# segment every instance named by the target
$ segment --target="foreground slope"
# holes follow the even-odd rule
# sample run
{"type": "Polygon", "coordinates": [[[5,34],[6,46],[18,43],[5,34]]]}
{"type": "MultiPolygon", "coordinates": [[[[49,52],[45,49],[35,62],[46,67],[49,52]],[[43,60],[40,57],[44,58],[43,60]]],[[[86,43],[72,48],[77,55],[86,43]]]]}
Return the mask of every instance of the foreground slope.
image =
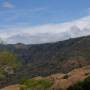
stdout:
{"type": "MultiPolygon", "coordinates": [[[[82,81],[89,76],[90,76],[90,65],[88,66],[86,66],[81,68],[75,69],[70,72],[66,74],[62,73],[55,74],[45,77],[36,77],[32,79],[35,80],[52,80],[53,81],[53,85],[48,89],[51,90],[65,90],[70,86],[74,84],[79,81],[82,81]]],[[[20,90],[21,85],[11,85],[2,89],[0,90],[20,90]]],[[[47,88],[46,90],[48,90],[47,88]]]]}

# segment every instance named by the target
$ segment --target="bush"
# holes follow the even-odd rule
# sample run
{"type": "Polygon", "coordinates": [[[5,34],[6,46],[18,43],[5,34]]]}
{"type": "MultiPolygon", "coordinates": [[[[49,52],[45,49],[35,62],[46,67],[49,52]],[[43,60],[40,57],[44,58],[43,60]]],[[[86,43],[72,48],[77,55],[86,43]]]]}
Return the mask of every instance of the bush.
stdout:
{"type": "Polygon", "coordinates": [[[3,66],[8,66],[13,68],[14,69],[18,68],[17,67],[20,63],[17,58],[17,57],[14,53],[7,51],[2,51],[4,52],[0,52],[0,64],[1,68],[3,66]]]}
{"type": "Polygon", "coordinates": [[[69,76],[67,74],[65,75],[64,75],[63,79],[68,79],[69,76]]]}
{"type": "Polygon", "coordinates": [[[74,85],[69,87],[67,90],[90,90],[90,76],[88,77],[83,81],[80,81],[75,84],[74,85]]]}
{"type": "Polygon", "coordinates": [[[5,78],[5,71],[4,70],[0,68],[0,80],[4,78],[5,78]]]}
{"type": "Polygon", "coordinates": [[[27,89],[36,90],[49,90],[47,89],[51,87],[50,86],[54,83],[50,80],[43,80],[45,79],[40,80],[36,80],[30,79],[31,80],[26,80],[21,83],[22,86],[23,84],[23,87],[21,87],[21,90],[29,90],[27,89]]]}
{"type": "Polygon", "coordinates": [[[14,53],[7,51],[4,51],[0,52],[0,80],[6,77],[8,75],[16,73],[15,72],[22,64],[18,59],[16,55],[14,53]]]}

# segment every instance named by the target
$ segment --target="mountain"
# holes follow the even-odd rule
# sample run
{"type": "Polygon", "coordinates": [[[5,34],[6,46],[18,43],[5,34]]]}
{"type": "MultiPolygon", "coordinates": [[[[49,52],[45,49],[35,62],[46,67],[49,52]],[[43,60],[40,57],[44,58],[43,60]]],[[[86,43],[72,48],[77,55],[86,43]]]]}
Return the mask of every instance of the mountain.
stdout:
{"type": "MultiPolygon", "coordinates": [[[[90,36],[85,36],[87,37],[83,37],[71,39],[63,41],[56,42],[56,43],[38,44],[26,45],[21,43],[15,44],[11,44],[5,45],[1,44],[0,47],[0,52],[4,51],[8,51],[14,53],[18,57],[19,63],[23,64],[17,69],[15,69],[14,73],[8,75],[9,71],[7,74],[5,71],[5,76],[7,76],[0,81],[1,88],[2,87],[6,85],[14,83],[18,83],[22,78],[29,78],[39,76],[46,76],[57,73],[66,73],[76,68],[77,68],[88,65],[90,64],[90,36]]],[[[15,61],[14,61],[14,62],[18,63],[15,61]]],[[[11,63],[10,65],[12,65],[11,63]]],[[[12,69],[11,67],[10,69],[12,69]]]]}

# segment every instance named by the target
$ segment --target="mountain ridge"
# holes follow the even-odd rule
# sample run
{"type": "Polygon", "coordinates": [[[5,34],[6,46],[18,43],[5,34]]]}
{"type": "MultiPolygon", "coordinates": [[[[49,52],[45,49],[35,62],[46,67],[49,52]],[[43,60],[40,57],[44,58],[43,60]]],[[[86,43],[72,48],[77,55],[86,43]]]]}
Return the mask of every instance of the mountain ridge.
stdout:
{"type": "MultiPolygon", "coordinates": [[[[19,60],[22,64],[22,65],[18,70],[17,69],[13,75],[10,75],[3,80],[0,81],[0,83],[3,83],[3,85],[11,84],[12,83],[16,83],[21,79],[24,77],[30,78],[38,76],[46,76],[57,73],[66,73],[76,68],[82,67],[90,64],[90,54],[89,56],[90,50],[90,36],[85,36],[87,37],[83,37],[71,39],[54,43],[42,44],[26,45],[21,43],[15,44],[11,44],[5,45],[1,44],[0,47],[0,52],[4,51],[9,51],[15,53],[19,60]]],[[[3,87],[4,86],[0,86],[1,87],[3,87]]]]}

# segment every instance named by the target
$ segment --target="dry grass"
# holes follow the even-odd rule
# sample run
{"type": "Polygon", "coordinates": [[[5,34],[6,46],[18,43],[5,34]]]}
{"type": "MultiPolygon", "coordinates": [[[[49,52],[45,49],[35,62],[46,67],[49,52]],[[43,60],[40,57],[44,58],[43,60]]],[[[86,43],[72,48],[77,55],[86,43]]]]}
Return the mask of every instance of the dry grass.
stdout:
{"type": "Polygon", "coordinates": [[[12,85],[5,88],[1,89],[0,90],[20,90],[20,85],[12,85]]]}
{"type": "MultiPolygon", "coordinates": [[[[82,80],[86,78],[86,77],[90,75],[90,66],[87,66],[80,68],[72,70],[72,71],[66,74],[61,73],[63,74],[57,74],[51,75],[47,77],[39,77],[33,78],[37,80],[40,79],[47,79],[55,81],[54,82],[53,87],[52,85],[51,90],[61,90],[59,89],[63,90],[61,89],[66,90],[66,88],[80,80],[82,80]],[[66,76],[64,75],[67,75],[67,78],[65,78],[66,76]]],[[[13,85],[8,87],[7,87],[3,89],[0,90],[19,90],[19,87],[21,86],[17,85],[13,85]]]]}
{"type": "MultiPolygon", "coordinates": [[[[53,75],[56,77],[52,77],[55,79],[53,79],[54,81],[54,85],[51,87],[56,89],[54,90],[59,90],[61,88],[65,90],[66,88],[80,80],[81,80],[85,79],[89,74],[90,76],[90,66],[87,66],[82,68],[76,69],[66,74],[67,75],[69,76],[65,79],[64,77],[66,76],[64,74],[60,75],[62,76],[58,78],[58,75],[53,75]]],[[[51,75],[50,77],[47,77],[51,79],[51,75]]]]}

